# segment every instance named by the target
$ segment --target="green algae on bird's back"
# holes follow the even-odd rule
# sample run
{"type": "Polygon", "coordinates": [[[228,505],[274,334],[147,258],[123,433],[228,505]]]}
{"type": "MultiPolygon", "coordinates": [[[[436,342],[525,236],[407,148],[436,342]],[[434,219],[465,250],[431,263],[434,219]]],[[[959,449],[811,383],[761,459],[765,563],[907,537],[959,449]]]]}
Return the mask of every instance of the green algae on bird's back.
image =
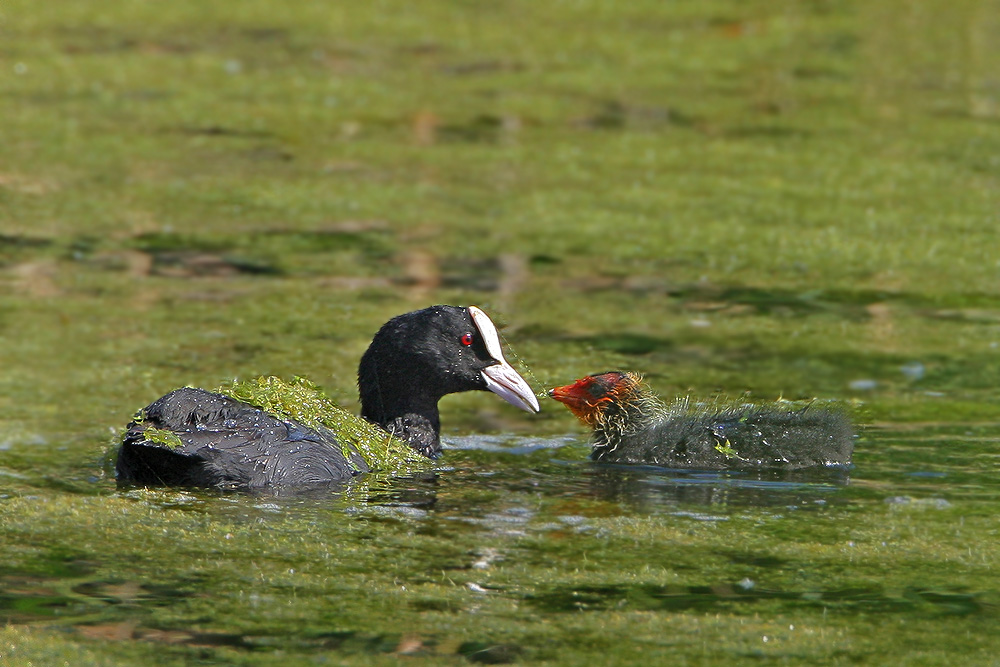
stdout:
{"type": "MultiPolygon", "coordinates": [[[[179,437],[174,433],[166,429],[150,427],[144,430],[143,435],[149,442],[158,444],[170,449],[176,449],[182,447],[183,443],[179,437]]],[[[119,445],[120,439],[120,435],[118,439],[114,444],[116,452],[119,445]]],[[[136,421],[140,421],[142,411],[137,416],[136,421]]]]}
{"type": "Polygon", "coordinates": [[[218,389],[220,393],[257,407],[279,418],[298,421],[312,428],[322,427],[332,430],[336,435],[343,454],[349,461],[352,451],[360,454],[372,471],[414,472],[429,467],[431,462],[400,439],[336,405],[317,385],[302,377],[296,377],[290,382],[274,376],[267,376],[236,382],[218,389]]]}

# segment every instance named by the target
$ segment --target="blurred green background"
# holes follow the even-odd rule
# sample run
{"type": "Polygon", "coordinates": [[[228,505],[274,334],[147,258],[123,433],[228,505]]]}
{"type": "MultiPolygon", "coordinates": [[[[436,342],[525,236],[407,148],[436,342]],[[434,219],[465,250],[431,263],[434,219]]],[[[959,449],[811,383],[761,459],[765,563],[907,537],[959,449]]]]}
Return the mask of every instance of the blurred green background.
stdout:
{"type": "Polygon", "coordinates": [[[996,373],[998,172],[1000,167],[999,20],[991,2],[739,2],[369,3],[362,7],[344,3],[27,3],[3,4],[0,193],[4,420],[31,420],[43,404],[78,421],[110,420],[179,383],[214,385],[233,376],[301,373],[353,400],[353,368],[371,333],[391,315],[435,302],[478,302],[510,327],[506,335],[543,385],[619,364],[644,371],[666,393],[752,390],[763,395],[844,396],[855,379],[879,381],[887,406],[904,401],[910,378],[897,369],[914,361],[924,364],[923,384],[987,402],[996,373]]]}

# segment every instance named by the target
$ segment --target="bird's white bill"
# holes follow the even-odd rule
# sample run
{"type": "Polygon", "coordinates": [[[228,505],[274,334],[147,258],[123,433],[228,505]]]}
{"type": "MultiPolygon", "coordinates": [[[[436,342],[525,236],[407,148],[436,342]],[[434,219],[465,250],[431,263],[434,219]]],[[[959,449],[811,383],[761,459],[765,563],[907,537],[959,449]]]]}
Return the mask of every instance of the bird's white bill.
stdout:
{"type": "Polygon", "coordinates": [[[475,306],[469,306],[468,311],[484,342],[488,353],[498,363],[483,370],[482,374],[489,390],[495,393],[514,406],[530,412],[539,412],[539,405],[535,396],[527,382],[511,367],[504,357],[498,332],[494,324],[484,311],[475,306]]]}
{"type": "Polygon", "coordinates": [[[529,412],[538,412],[540,408],[537,400],[528,383],[505,361],[501,362],[483,369],[481,373],[487,385],[488,389],[516,407],[529,412]]]}

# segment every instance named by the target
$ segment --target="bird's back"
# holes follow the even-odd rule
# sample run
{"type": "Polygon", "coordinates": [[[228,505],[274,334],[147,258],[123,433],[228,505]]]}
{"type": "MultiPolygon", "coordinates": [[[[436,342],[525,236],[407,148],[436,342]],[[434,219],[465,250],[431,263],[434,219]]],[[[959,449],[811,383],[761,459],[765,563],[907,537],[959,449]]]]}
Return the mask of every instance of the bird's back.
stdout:
{"type": "Polygon", "coordinates": [[[698,411],[674,410],[660,417],[653,423],[622,435],[619,441],[609,443],[608,447],[594,449],[594,459],[607,462],[651,464],[672,467],[715,469],[729,469],[747,467],[773,467],[789,469],[828,465],[845,465],[850,463],[855,436],[850,420],[841,412],[809,407],[791,410],[774,407],[745,406],[713,411],[698,411]]]}
{"type": "Polygon", "coordinates": [[[363,458],[348,447],[347,455],[333,432],[321,426],[313,428],[291,420],[282,420],[250,405],[223,395],[194,388],[182,388],[169,393],[144,409],[142,419],[130,424],[117,460],[116,473],[119,484],[259,489],[270,487],[315,485],[345,480],[369,469],[363,458]]]}

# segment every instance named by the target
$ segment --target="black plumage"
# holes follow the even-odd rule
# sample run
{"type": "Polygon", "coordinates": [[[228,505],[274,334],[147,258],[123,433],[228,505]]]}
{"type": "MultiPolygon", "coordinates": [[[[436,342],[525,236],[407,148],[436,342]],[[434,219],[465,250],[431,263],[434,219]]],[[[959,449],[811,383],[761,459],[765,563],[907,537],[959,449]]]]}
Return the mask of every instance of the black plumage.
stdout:
{"type": "Polygon", "coordinates": [[[364,458],[356,451],[346,454],[332,431],[321,426],[313,428],[292,420],[282,420],[248,404],[223,395],[196,388],[182,388],[171,392],[146,407],[141,421],[131,423],[125,435],[116,466],[117,478],[120,484],[150,486],[210,487],[233,489],[257,489],[269,486],[314,485],[347,479],[370,470],[364,458]],[[170,438],[159,437],[149,429],[167,431],[177,437],[173,447],[170,438]]]}

